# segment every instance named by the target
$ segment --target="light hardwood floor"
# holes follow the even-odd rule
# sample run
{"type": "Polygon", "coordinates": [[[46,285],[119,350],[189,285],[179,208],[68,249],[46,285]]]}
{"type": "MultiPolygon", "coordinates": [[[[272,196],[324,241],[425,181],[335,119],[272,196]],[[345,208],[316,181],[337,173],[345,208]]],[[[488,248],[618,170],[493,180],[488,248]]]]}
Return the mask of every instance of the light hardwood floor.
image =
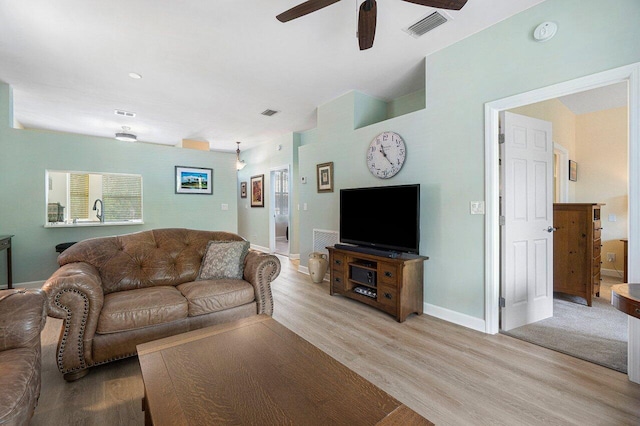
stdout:
{"type": "MultiPolygon", "coordinates": [[[[426,315],[409,317],[405,323],[399,324],[390,316],[352,300],[328,294],[328,283],[313,284],[309,276],[296,272],[297,264],[281,257],[283,271],[273,284],[275,307],[274,318],[402,402],[438,425],[640,425],[640,385],[629,382],[624,374],[503,335],[486,335],[426,315]]],[[[40,400],[32,425],[143,425],[141,406],[143,387],[137,358],[132,358],[92,369],[89,375],[75,383],[65,383],[55,366],[55,347],[62,321],[49,318],[43,334],[43,382],[40,400]]]]}

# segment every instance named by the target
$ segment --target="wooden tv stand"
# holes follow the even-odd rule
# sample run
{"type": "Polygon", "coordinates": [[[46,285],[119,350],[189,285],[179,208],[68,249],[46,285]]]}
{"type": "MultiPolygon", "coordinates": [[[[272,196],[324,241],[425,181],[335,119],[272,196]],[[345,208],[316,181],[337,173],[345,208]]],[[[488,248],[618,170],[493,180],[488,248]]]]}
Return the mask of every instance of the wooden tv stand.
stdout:
{"type": "Polygon", "coordinates": [[[394,258],[379,255],[364,253],[333,247],[327,247],[329,252],[330,274],[330,295],[339,294],[372,306],[394,316],[398,322],[404,322],[410,313],[423,314],[423,264],[428,257],[409,254],[400,254],[394,258]],[[364,294],[356,292],[359,288],[364,294]]]}

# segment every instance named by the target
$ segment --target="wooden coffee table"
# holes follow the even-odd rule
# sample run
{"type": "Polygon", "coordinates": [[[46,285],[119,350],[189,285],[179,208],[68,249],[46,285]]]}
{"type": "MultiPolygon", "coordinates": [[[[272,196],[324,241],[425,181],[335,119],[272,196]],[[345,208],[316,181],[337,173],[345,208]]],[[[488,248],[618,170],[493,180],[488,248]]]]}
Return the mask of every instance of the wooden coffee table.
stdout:
{"type": "Polygon", "coordinates": [[[261,315],[194,331],[137,346],[145,389],[143,404],[146,424],[160,425],[267,424],[320,425],[434,425],[427,420],[268,316],[261,315]]]}

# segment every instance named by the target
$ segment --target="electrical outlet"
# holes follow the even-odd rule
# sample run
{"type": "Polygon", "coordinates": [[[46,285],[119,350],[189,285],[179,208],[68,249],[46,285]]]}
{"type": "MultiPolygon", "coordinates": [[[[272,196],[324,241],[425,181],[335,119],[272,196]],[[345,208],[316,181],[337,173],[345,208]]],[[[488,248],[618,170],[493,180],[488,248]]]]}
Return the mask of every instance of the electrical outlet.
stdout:
{"type": "Polygon", "coordinates": [[[616,258],[616,254],[614,253],[607,253],[607,261],[610,262],[615,262],[616,258]]]}
{"type": "Polygon", "coordinates": [[[481,215],[485,213],[484,206],[484,201],[471,201],[470,204],[470,214],[475,215],[481,215]]]}

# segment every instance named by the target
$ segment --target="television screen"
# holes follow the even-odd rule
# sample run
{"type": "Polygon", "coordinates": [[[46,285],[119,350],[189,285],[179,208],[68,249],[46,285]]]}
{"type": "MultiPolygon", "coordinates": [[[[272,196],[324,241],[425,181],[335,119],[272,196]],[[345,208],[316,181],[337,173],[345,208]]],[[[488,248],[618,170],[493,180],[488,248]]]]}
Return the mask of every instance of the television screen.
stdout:
{"type": "Polygon", "coordinates": [[[420,184],[347,189],[340,190],[340,242],[387,250],[414,253],[419,253],[420,228],[420,184]]]}

